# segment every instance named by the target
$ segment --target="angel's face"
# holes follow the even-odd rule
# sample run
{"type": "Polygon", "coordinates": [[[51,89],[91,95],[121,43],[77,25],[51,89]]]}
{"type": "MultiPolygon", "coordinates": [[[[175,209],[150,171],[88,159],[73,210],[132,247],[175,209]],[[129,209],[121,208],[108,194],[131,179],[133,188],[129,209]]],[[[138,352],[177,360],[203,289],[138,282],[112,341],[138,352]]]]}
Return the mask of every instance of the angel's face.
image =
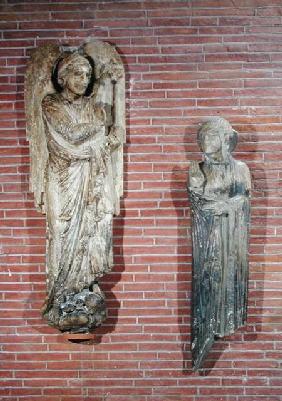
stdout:
{"type": "Polygon", "coordinates": [[[64,84],[64,88],[66,88],[71,92],[76,95],[83,96],[88,86],[91,76],[91,67],[85,64],[77,64],[79,65],[74,65],[70,70],[69,68],[68,72],[65,77],[64,84]]]}

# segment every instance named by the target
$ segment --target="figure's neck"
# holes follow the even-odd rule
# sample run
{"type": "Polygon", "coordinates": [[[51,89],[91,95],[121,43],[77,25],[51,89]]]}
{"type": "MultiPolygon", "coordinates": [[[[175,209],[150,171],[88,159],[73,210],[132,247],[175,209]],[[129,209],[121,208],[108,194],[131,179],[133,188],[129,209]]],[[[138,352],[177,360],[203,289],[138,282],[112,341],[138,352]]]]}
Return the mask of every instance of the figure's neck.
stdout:
{"type": "Polygon", "coordinates": [[[64,99],[68,100],[71,103],[79,103],[81,101],[82,97],[81,95],[76,94],[72,92],[67,88],[64,88],[64,89],[61,94],[62,95],[64,99]]]}
{"type": "Polygon", "coordinates": [[[225,159],[221,153],[217,155],[210,155],[212,156],[206,155],[205,156],[205,162],[210,165],[227,165],[231,163],[232,157],[229,153],[225,159]]]}

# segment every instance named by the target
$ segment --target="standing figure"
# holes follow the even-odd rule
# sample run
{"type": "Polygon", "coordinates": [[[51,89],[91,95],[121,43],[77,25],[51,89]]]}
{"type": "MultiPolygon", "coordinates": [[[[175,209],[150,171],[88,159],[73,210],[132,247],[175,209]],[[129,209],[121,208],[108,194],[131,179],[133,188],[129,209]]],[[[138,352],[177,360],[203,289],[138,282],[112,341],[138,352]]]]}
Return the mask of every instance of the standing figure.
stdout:
{"type": "Polygon", "coordinates": [[[194,371],[200,368],[216,338],[229,335],[245,324],[247,313],[248,273],[248,238],[250,211],[249,201],[251,185],[250,173],[246,164],[240,161],[234,160],[231,154],[237,144],[237,132],[233,130],[229,122],[222,118],[216,118],[203,124],[198,133],[198,143],[204,154],[204,162],[192,162],[189,173],[189,191],[192,215],[193,274],[192,341],[191,347],[194,371]]]}
{"type": "Polygon", "coordinates": [[[113,268],[112,231],[112,216],[119,213],[119,200],[122,193],[122,146],[124,139],[124,73],[121,61],[117,53],[109,44],[93,41],[81,47],[68,51],[48,46],[37,49],[28,68],[26,83],[26,95],[29,139],[31,144],[32,167],[31,184],[37,206],[47,215],[47,279],[48,294],[43,309],[43,314],[49,323],[62,331],[77,332],[86,332],[100,325],[106,317],[105,297],[98,285],[98,279],[113,268]],[[43,59],[46,63],[45,70],[39,59],[43,52],[47,56],[43,59]]]}

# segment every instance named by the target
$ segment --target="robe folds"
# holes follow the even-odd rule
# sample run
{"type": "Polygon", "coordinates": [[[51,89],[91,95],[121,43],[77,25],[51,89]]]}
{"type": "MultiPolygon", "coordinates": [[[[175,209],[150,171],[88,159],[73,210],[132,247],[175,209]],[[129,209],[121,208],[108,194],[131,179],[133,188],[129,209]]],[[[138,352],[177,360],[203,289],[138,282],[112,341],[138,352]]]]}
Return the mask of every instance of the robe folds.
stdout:
{"type": "Polygon", "coordinates": [[[247,312],[248,268],[248,239],[250,208],[249,204],[250,182],[249,170],[245,163],[235,160],[231,157],[224,163],[214,163],[206,161],[198,164],[203,176],[203,185],[198,188],[189,187],[192,215],[193,277],[192,320],[192,354],[194,370],[200,368],[216,337],[222,337],[232,334],[245,323],[247,312]]]}
{"type": "MultiPolygon", "coordinates": [[[[113,174],[111,160],[111,148],[109,144],[105,125],[99,113],[95,113],[95,106],[92,98],[83,98],[78,102],[70,102],[59,94],[49,95],[43,100],[42,107],[49,157],[46,174],[46,210],[48,229],[47,244],[48,296],[43,312],[51,324],[67,329],[70,322],[63,322],[64,312],[58,310],[59,306],[72,294],[72,298],[80,294],[83,300],[99,278],[112,269],[113,263],[112,238],[112,220],[118,198],[113,181],[113,174]]],[[[72,304],[73,309],[77,309],[77,298],[72,304]]],[[[99,296],[99,290],[97,285],[96,290],[99,296]]]]}

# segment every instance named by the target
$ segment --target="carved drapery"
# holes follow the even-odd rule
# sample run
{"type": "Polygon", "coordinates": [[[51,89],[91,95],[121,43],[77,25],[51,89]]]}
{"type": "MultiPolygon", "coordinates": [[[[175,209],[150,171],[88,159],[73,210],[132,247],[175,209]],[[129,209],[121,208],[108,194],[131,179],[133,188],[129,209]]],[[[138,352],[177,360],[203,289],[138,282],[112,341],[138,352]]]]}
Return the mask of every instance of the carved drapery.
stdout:
{"type": "Polygon", "coordinates": [[[193,252],[192,338],[191,345],[194,370],[200,369],[206,357],[216,338],[229,335],[245,324],[247,313],[248,269],[248,237],[250,209],[249,200],[251,185],[249,170],[246,164],[233,158],[231,154],[237,143],[237,133],[232,128],[228,121],[222,118],[216,118],[202,125],[198,133],[199,146],[204,153],[204,162],[192,162],[189,173],[189,192],[191,204],[192,220],[192,236],[193,252]]]}
{"type": "Polygon", "coordinates": [[[34,195],[36,207],[46,215],[47,229],[47,286],[48,292],[42,313],[49,323],[62,331],[77,332],[86,332],[100,325],[106,317],[105,297],[99,286],[98,279],[111,270],[113,266],[112,233],[112,217],[119,214],[119,204],[123,189],[123,144],[125,140],[125,126],[124,69],[121,59],[114,47],[101,41],[91,40],[80,47],[72,48],[47,45],[37,48],[33,53],[27,69],[25,85],[25,94],[28,138],[30,143],[31,161],[31,171],[30,188],[34,195]]]}

